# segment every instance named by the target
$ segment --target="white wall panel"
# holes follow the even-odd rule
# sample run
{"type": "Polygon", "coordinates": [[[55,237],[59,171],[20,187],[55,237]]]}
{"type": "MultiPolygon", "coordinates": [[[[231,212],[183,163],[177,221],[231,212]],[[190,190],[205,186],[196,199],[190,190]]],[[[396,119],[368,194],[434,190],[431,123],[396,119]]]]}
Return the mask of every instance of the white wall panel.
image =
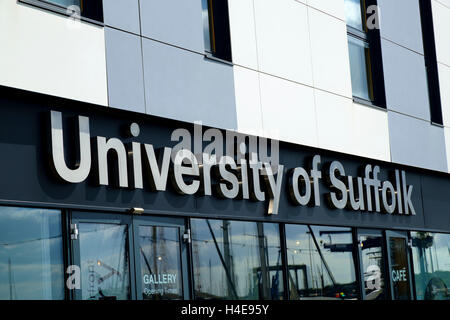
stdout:
{"type": "Polygon", "coordinates": [[[256,35],[254,13],[254,5],[253,0],[228,0],[229,10],[230,27],[233,62],[235,64],[248,67],[255,70],[258,69],[257,58],[257,50],[256,35]]]}
{"type": "Polygon", "coordinates": [[[354,106],[354,123],[353,132],[354,138],[355,154],[360,156],[387,161],[391,161],[388,116],[386,111],[360,105],[355,103],[354,106]]]}
{"type": "Polygon", "coordinates": [[[348,44],[347,28],[345,22],[317,10],[309,8],[308,12],[310,27],[310,33],[312,53],[313,73],[313,78],[314,86],[318,88],[351,98],[352,94],[348,44]]]}
{"type": "Polygon", "coordinates": [[[103,28],[85,23],[77,23],[74,28],[66,17],[17,3],[15,0],[0,0],[0,84],[7,86],[98,104],[107,106],[107,89],[104,33],[103,28]]]}
{"type": "Polygon", "coordinates": [[[319,90],[315,90],[315,98],[317,114],[318,138],[318,146],[322,148],[351,154],[355,152],[353,129],[355,120],[353,103],[352,99],[339,96],[319,90]]]}
{"type": "Polygon", "coordinates": [[[237,124],[237,130],[242,133],[255,135],[259,135],[263,133],[263,129],[260,94],[259,81],[259,76],[258,72],[241,67],[235,66],[234,71],[235,98],[236,100],[237,124]]]}
{"type": "Polygon", "coordinates": [[[450,8],[446,6],[435,0],[432,0],[432,5],[433,15],[436,46],[437,56],[438,61],[447,65],[450,66],[450,43],[449,39],[450,21],[450,8]]]}
{"type": "Polygon", "coordinates": [[[315,89],[318,130],[318,145],[320,148],[382,160],[386,161],[390,161],[389,135],[388,128],[387,112],[353,103],[352,99],[342,97],[315,89]]]}
{"type": "Polygon", "coordinates": [[[448,6],[446,7],[450,8],[450,0],[436,0],[445,6],[448,6]]]}
{"type": "Polygon", "coordinates": [[[312,85],[312,72],[308,22],[306,5],[296,1],[290,0],[254,0],[255,6],[255,15],[257,34],[258,53],[260,70],[267,73],[308,85],[312,85]]]}
{"type": "Polygon", "coordinates": [[[263,117],[264,132],[267,137],[310,146],[317,146],[317,132],[313,90],[312,88],[298,84],[272,76],[260,74],[261,98],[263,117]]]}
{"type": "Polygon", "coordinates": [[[344,0],[307,0],[308,7],[309,6],[315,8],[326,13],[344,21],[346,20],[345,8],[345,4],[344,0]]]}
{"type": "Polygon", "coordinates": [[[438,68],[440,87],[442,112],[444,125],[450,128],[450,67],[447,66],[440,63],[438,63],[438,68]]]}

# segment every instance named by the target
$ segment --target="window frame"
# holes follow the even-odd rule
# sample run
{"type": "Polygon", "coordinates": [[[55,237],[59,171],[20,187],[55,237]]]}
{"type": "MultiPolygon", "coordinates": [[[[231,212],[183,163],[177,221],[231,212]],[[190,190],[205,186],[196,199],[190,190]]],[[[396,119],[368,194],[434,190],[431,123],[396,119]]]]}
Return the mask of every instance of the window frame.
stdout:
{"type": "MultiPolygon", "coordinates": [[[[92,7],[90,7],[88,15],[84,14],[81,12],[80,16],[80,20],[86,22],[100,26],[104,26],[103,4],[103,0],[88,0],[87,2],[83,2],[86,0],[80,0],[82,4],[84,3],[88,3],[92,5],[92,7]]],[[[63,15],[67,17],[71,17],[71,14],[67,12],[67,7],[50,2],[46,0],[18,0],[18,3],[31,6],[49,11],[58,14],[63,15]]]]}
{"type": "MultiPolygon", "coordinates": [[[[366,24],[367,18],[367,8],[372,5],[377,5],[377,0],[360,0],[361,6],[361,13],[364,31],[363,30],[359,30],[347,24],[347,38],[353,38],[367,43],[369,55],[366,58],[366,68],[368,75],[367,79],[368,83],[369,95],[372,96],[372,100],[368,100],[354,95],[352,94],[354,102],[384,110],[387,109],[383,66],[381,46],[381,37],[379,29],[368,29],[366,24]]],[[[350,59],[350,65],[352,63],[350,59]]]]}
{"type": "Polygon", "coordinates": [[[440,83],[438,66],[437,57],[433,13],[431,1],[419,0],[419,4],[421,21],[424,55],[426,74],[427,72],[427,81],[430,110],[430,115],[431,123],[439,126],[443,126],[443,120],[442,107],[440,83]]]}
{"type": "Polygon", "coordinates": [[[233,64],[231,40],[231,34],[228,4],[228,0],[202,0],[202,7],[203,27],[205,51],[205,57],[228,64],[233,64]],[[220,41],[216,41],[218,37],[220,41]],[[221,14],[217,15],[219,11],[221,14]]]}
{"type": "MultiPolygon", "coordinates": [[[[72,299],[71,291],[72,290],[68,289],[67,282],[70,275],[66,272],[71,264],[70,247],[68,244],[70,240],[70,225],[68,221],[69,210],[64,207],[52,206],[44,204],[26,203],[19,201],[0,201],[0,208],[25,209],[36,210],[55,211],[59,211],[60,220],[61,236],[61,249],[63,274],[63,297],[61,300],[57,299],[47,301],[64,301],[72,299]]],[[[15,301],[27,301],[24,299],[18,299],[15,301]]],[[[46,300],[36,300],[39,301],[44,301],[46,300]]]]}

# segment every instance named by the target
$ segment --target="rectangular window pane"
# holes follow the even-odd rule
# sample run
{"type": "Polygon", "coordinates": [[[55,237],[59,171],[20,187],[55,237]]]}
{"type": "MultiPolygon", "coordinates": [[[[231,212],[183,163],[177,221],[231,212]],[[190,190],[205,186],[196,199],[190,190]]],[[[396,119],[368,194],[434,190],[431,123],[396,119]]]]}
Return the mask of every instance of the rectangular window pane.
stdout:
{"type": "Polygon", "coordinates": [[[61,215],[60,211],[54,210],[19,208],[11,207],[0,207],[0,300],[49,300],[64,299],[64,282],[63,249],[61,215]]]}
{"type": "Polygon", "coordinates": [[[210,22],[208,0],[202,0],[202,10],[203,28],[205,51],[211,53],[212,51],[211,47],[210,30],[210,22]]]}
{"type": "Polygon", "coordinates": [[[374,100],[373,99],[372,89],[369,64],[370,60],[369,52],[369,48],[368,44],[364,41],[357,39],[353,37],[349,36],[349,50],[351,73],[353,96],[370,101],[374,100]]]}
{"type": "Polygon", "coordinates": [[[384,257],[383,238],[380,236],[363,235],[358,239],[360,240],[362,264],[364,279],[365,300],[384,300],[387,298],[385,288],[385,270],[384,266],[385,261],[384,257]]]}
{"type": "Polygon", "coordinates": [[[445,234],[418,232],[412,232],[412,247],[414,266],[414,273],[416,292],[417,300],[450,300],[450,234],[445,234]]]}
{"type": "Polygon", "coordinates": [[[195,299],[231,299],[254,300],[269,299],[280,300],[283,296],[282,266],[279,230],[277,224],[249,222],[241,222],[222,220],[191,219],[192,237],[195,299]]]}
{"type": "Polygon", "coordinates": [[[405,238],[401,238],[391,237],[389,240],[389,248],[391,265],[390,266],[390,273],[392,282],[393,290],[393,298],[396,300],[409,300],[411,292],[410,293],[409,278],[408,264],[407,253],[407,244],[405,238]]]}
{"type": "Polygon", "coordinates": [[[156,300],[179,299],[183,299],[182,284],[181,257],[178,228],[147,226],[139,226],[139,236],[137,245],[139,246],[141,270],[141,277],[143,292],[141,293],[143,300],[156,300]]]}
{"type": "Polygon", "coordinates": [[[80,223],[79,228],[80,261],[81,267],[81,291],[83,300],[126,300],[130,298],[130,282],[129,267],[128,236],[127,225],[106,224],[94,223],[80,223]]]}
{"type": "Polygon", "coordinates": [[[363,17],[361,5],[361,0],[345,0],[345,8],[347,25],[362,31],[364,30],[363,25],[363,17]]]}
{"type": "Polygon", "coordinates": [[[352,230],[348,228],[318,227],[312,227],[300,225],[286,225],[287,257],[288,261],[290,298],[294,300],[305,299],[309,300],[314,299],[334,299],[339,300],[354,299],[358,299],[358,291],[355,273],[355,265],[353,257],[353,249],[352,230]]]}

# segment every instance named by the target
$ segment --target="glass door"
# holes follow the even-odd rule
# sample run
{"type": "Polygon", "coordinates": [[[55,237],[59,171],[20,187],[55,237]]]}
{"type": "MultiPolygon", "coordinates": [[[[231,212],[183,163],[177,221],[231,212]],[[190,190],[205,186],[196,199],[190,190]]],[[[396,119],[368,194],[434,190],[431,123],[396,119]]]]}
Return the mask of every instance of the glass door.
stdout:
{"type": "Polygon", "coordinates": [[[384,239],[382,232],[378,230],[370,230],[358,229],[358,246],[361,275],[362,295],[362,300],[384,300],[388,299],[389,295],[386,288],[386,265],[384,239]]]}
{"type": "Polygon", "coordinates": [[[390,281],[391,295],[393,300],[412,300],[412,290],[411,273],[409,253],[408,240],[406,232],[402,232],[386,231],[387,247],[390,281]]]}
{"type": "Polygon", "coordinates": [[[131,287],[132,279],[133,258],[130,256],[132,243],[131,217],[123,215],[95,214],[84,212],[73,212],[72,216],[71,229],[72,233],[71,238],[73,253],[73,259],[74,265],[80,267],[80,289],[75,289],[74,298],[78,300],[128,300],[134,297],[131,287]]]}
{"type": "Polygon", "coordinates": [[[188,276],[187,265],[187,249],[182,237],[185,232],[184,219],[138,217],[134,219],[134,241],[135,245],[134,250],[136,262],[136,285],[137,299],[150,300],[189,299],[189,289],[187,283],[188,276]]]}
{"type": "Polygon", "coordinates": [[[80,267],[80,288],[74,290],[74,298],[82,300],[128,300],[133,299],[156,300],[185,299],[189,298],[187,259],[187,249],[183,239],[185,231],[184,219],[97,213],[83,212],[73,212],[71,222],[72,261],[74,265],[80,267]]]}

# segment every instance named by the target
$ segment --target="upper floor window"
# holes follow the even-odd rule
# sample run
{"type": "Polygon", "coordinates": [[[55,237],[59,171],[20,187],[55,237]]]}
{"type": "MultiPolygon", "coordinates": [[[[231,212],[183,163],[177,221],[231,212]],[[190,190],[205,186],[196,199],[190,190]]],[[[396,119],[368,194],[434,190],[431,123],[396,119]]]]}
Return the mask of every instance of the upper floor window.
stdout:
{"type": "MultiPolygon", "coordinates": [[[[364,101],[380,107],[385,107],[384,81],[381,54],[379,35],[379,31],[376,24],[378,18],[372,19],[372,25],[368,27],[368,19],[370,18],[367,14],[368,9],[376,8],[371,6],[377,4],[373,1],[359,0],[345,0],[349,50],[351,77],[353,91],[353,95],[356,100],[364,101]]],[[[377,10],[375,9],[372,14],[377,14],[377,10]]]]}
{"type": "Polygon", "coordinates": [[[102,0],[19,0],[20,1],[32,5],[70,16],[75,18],[78,17],[81,19],[90,21],[95,22],[103,22],[103,11],[102,0]]]}
{"type": "Polygon", "coordinates": [[[432,6],[431,2],[428,0],[419,0],[420,8],[423,38],[424,56],[427,75],[430,110],[430,118],[433,123],[442,125],[443,121],[439,79],[438,67],[436,51],[432,6]]]}
{"type": "Polygon", "coordinates": [[[216,58],[231,62],[232,60],[231,45],[230,28],[229,21],[228,0],[202,0],[203,10],[203,23],[204,27],[205,49],[206,53],[216,58]]]}

